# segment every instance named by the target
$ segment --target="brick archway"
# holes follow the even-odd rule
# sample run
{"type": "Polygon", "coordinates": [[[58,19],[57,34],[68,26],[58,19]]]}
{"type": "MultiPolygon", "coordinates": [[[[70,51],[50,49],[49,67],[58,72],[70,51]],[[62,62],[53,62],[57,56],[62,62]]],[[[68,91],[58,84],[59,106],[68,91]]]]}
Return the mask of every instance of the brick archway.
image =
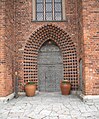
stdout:
{"type": "Polygon", "coordinates": [[[31,80],[37,81],[38,77],[37,66],[37,61],[38,53],[40,48],[44,43],[45,42],[50,39],[54,41],[57,44],[61,51],[63,56],[63,63],[64,79],[69,79],[72,85],[72,90],[74,90],[78,89],[78,78],[77,61],[77,55],[75,46],[69,35],[64,31],[58,27],[56,26],[51,25],[47,25],[40,28],[32,34],[26,44],[24,51],[24,82],[31,80]]]}

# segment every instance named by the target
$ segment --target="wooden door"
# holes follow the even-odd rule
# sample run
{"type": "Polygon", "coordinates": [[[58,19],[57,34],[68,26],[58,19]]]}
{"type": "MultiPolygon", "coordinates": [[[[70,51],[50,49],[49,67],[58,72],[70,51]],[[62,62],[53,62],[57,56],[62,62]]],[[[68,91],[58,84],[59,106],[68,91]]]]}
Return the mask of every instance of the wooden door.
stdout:
{"type": "Polygon", "coordinates": [[[39,86],[39,91],[51,92],[55,92],[60,91],[60,80],[64,79],[63,78],[63,71],[62,56],[60,50],[57,45],[56,45],[52,43],[49,44],[48,41],[46,44],[41,47],[38,58],[38,83],[39,81],[38,85],[39,84],[38,88],[39,86]]]}

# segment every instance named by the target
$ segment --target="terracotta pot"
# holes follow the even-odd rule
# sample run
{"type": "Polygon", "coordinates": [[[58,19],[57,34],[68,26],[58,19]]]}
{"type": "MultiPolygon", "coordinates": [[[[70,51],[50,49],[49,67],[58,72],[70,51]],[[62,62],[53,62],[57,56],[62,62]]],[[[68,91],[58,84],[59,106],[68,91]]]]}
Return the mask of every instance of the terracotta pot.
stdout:
{"type": "Polygon", "coordinates": [[[69,95],[70,93],[71,88],[71,84],[69,83],[62,83],[61,81],[60,86],[60,87],[62,95],[69,95]]]}
{"type": "Polygon", "coordinates": [[[27,84],[25,87],[25,89],[26,95],[30,97],[35,95],[36,88],[36,84],[27,84]]]}

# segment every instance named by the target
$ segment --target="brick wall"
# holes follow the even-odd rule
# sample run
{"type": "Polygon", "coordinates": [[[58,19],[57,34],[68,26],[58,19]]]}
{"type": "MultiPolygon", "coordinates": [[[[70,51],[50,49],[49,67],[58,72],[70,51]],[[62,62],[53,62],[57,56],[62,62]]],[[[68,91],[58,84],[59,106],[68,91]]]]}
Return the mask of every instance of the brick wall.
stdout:
{"type": "Polygon", "coordinates": [[[13,81],[12,77],[13,73],[13,69],[12,67],[13,63],[14,49],[13,50],[14,46],[14,41],[15,43],[14,34],[14,28],[13,30],[14,26],[13,24],[14,22],[14,5],[13,0],[7,1],[9,0],[2,0],[4,1],[0,1],[0,12],[1,10],[0,15],[0,96],[6,96],[12,93],[13,91],[13,81]]]}
{"type": "Polygon", "coordinates": [[[83,30],[84,46],[84,59],[85,57],[84,64],[84,72],[85,88],[85,93],[86,95],[91,94],[96,95],[94,94],[99,94],[99,1],[97,0],[86,0],[82,1],[82,3],[83,8],[82,10],[83,18],[83,30]]]}
{"type": "Polygon", "coordinates": [[[5,64],[4,55],[4,41],[5,29],[4,25],[5,25],[4,21],[5,15],[5,10],[4,12],[5,6],[5,2],[0,1],[0,12],[1,10],[0,15],[0,96],[2,96],[2,95],[5,91],[4,86],[5,88],[4,75],[4,69],[5,71],[4,62],[5,64]]]}

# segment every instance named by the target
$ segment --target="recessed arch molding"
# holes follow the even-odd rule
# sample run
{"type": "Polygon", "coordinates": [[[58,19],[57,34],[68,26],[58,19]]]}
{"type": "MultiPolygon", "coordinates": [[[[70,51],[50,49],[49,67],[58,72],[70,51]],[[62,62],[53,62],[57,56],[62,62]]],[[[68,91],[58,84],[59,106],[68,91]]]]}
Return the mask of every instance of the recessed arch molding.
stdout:
{"type": "Polygon", "coordinates": [[[78,77],[77,60],[77,55],[76,48],[71,38],[65,31],[58,27],[53,25],[46,25],[41,27],[32,34],[26,44],[24,50],[24,82],[31,81],[38,81],[37,62],[38,54],[39,50],[44,43],[48,40],[50,39],[55,42],[60,49],[62,53],[63,59],[63,75],[65,80],[70,80],[70,81],[72,85],[72,90],[77,90],[78,88],[78,77]]]}

